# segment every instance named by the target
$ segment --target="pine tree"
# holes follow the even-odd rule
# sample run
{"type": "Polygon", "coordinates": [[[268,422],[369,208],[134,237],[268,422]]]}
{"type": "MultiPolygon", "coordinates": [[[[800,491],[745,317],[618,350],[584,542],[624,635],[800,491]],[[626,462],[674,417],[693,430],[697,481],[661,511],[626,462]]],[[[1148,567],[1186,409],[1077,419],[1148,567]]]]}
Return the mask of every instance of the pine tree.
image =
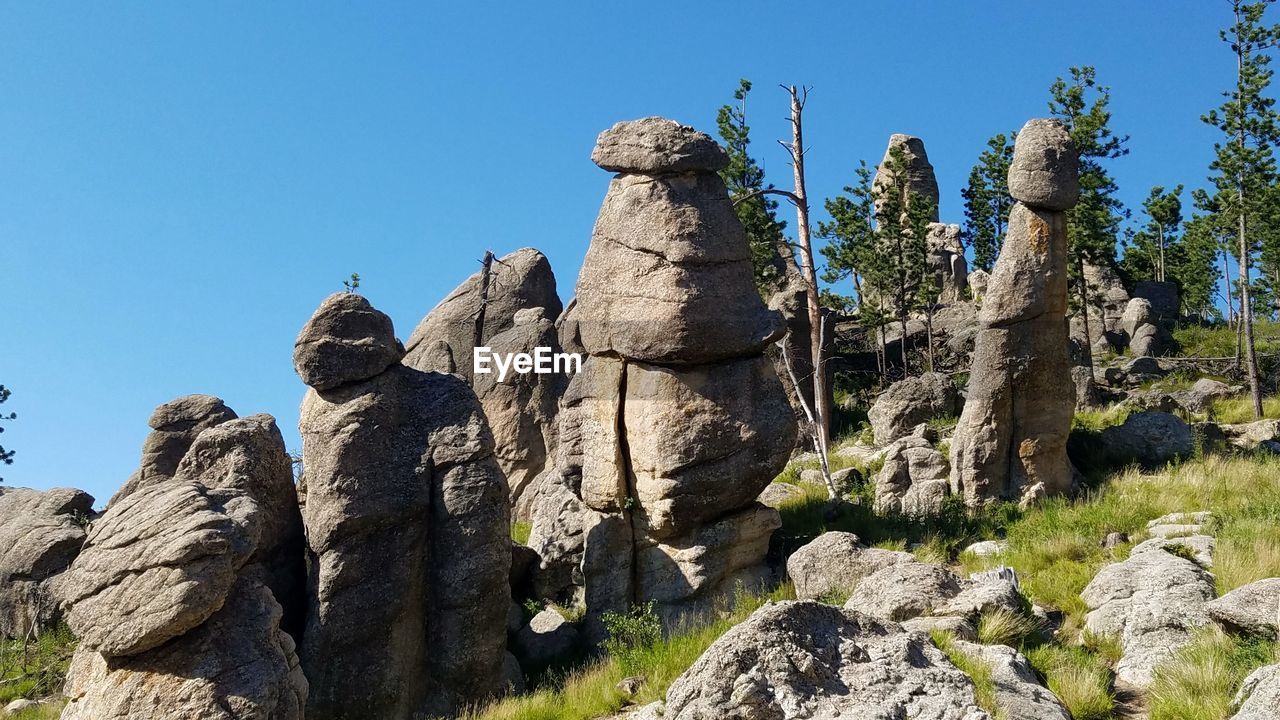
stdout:
{"type": "Polygon", "coordinates": [[[1060,77],[1050,86],[1049,112],[1066,126],[1080,157],[1080,200],[1067,214],[1068,246],[1068,280],[1072,310],[1081,314],[1087,339],[1092,339],[1088,318],[1090,303],[1098,300],[1097,288],[1090,287],[1085,274],[1085,265],[1114,266],[1121,223],[1127,213],[1115,194],[1118,188],[1104,163],[1127,154],[1127,136],[1115,136],[1110,127],[1110,88],[1097,84],[1095,68],[1088,66],[1070,68],[1070,82],[1060,77]]]}
{"type": "Polygon", "coordinates": [[[1162,186],[1154,186],[1142,206],[1148,221],[1142,230],[1135,234],[1133,245],[1146,255],[1151,267],[1150,278],[1159,281],[1170,280],[1167,270],[1167,255],[1170,247],[1176,244],[1178,231],[1182,222],[1182,206],[1180,196],[1183,189],[1183,185],[1179,185],[1167,193],[1162,186]]]}
{"type": "Polygon", "coordinates": [[[846,279],[851,282],[858,321],[865,328],[875,328],[877,341],[875,345],[878,370],[883,375],[886,369],[884,353],[884,329],[887,318],[882,304],[888,288],[881,285],[885,277],[884,260],[878,252],[874,218],[874,197],[872,189],[872,173],[863,160],[855,170],[857,184],[843,187],[843,194],[824,201],[824,206],[832,221],[818,223],[818,236],[827,241],[821,251],[827,261],[822,280],[834,284],[846,279]]]}
{"type": "Polygon", "coordinates": [[[935,282],[928,268],[928,227],[934,211],[933,202],[911,191],[908,182],[908,161],[903,150],[896,146],[891,149],[888,168],[893,182],[880,187],[878,198],[881,204],[876,216],[875,253],[879,259],[874,270],[876,286],[885,288],[888,303],[894,312],[902,330],[901,359],[904,375],[910,375],[907,353],[907,322],[912,311],[924,308],[920,302],[928,296],[919,285],[935,282]]]}
{"type": "Polygon", "coordinates": [[[1215,233],[1211,217],[1195,214],[1186,223],[1182,239],[1170,248],[1167,259],[1168,275],[1179,285],[1179,294],[1183,315],[1209,320],[1220,316],[1215,301],[1214,293],[1222,276],[1216,264],[1221,242],[1215,233]]]}
{"type": "Polygon", "coordinates": [[[1254,255],[1261,249],[1259,233],[1263,222],[1269,220],[1273,184],[1277,174],[1273,148],[1280,134],[1273,99],[1266,94],[1272,75],[1268,53],[1280,39],[1280,26],[1263,26],[1262,22],[1269,0],[1247,4],[1240,0],[1231,0],[1235,24],[1218,34],[1236,56],[1237,71],[1233,87],[1224,93],[1224,103],[1204,116],[1202,120],[1223,132],[1224,140],[1215,144],[1216,157],[1210,166],[1210,180],[1216,191],[1214,199],[1218,207],[1216,225],[1233,227],[1235,232],[1234,252],[1238,265],[1240,343],[1247,363],[1247,373],[1256,417],[1262,418],[1261,388],[1253,335],[1253,303],[1251,299],[1251,267],[1254,255]]]}
{"type": "MultiPolygon", "coordinates": [[[[7,465],[12,465],[15,451],[7,450],[2,446],[0,446],[0,463],[7,465]]],[[[0,385],[0,405],[8,400],[11,395],[11,391],[7,389],[4,385],[0,385]]],[[[0,421],[10,421],[16,419],[16,413],[0,414],[0,421]]],[[[0,427],[0,434],[4,431],[4,427],[0,427]]],[[[0,481],[4,481],[1,476],[0,481]]]]}
{"type": "Polygon", "coordinates": [[[1013,198],[1008,194],[1007,181],[1009,167],[1012,161],[1013,145],[1017,133],[1011,133],[1009,137],[1000,133],[988,140],[986,151],[982,152],[970,172],[967,186],[961,192],[965,202],[965,221],[963,235],[965,241],[973,249],[974,267],[988,272],[992,269],[1007,228],[1008,216],[1013,204],[1013,198]]]}
{"type": "Polygon", "coordinates": [[[747,123],[747,99],[753,84],[743,78],[733,96],[735,103],[722,106],[717,115],[718,131],[729,157],[729,164],[720,174],[735,202],[735,211],[746,232],[752,256],[753,268],[757,285],[763,296],[768,297],[784,280],[785,269],[778,248],[784,241],[783,233],[787,224],[776,217],[778,202],[763,192],[774,187],[765,183],[763,170],[749,153],[750,129],[747,123]]]}

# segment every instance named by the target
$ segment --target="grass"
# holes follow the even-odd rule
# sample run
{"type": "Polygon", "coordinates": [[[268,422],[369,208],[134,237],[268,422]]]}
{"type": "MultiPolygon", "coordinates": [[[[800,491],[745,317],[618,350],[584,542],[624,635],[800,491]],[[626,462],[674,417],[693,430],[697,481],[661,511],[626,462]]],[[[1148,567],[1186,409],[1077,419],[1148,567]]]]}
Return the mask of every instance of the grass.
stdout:
{"type": "Polygon", "coordinates": [[[1242,680],[1254,669],[1280,660],[1275,643],[1259,638],[1237,638],[1226,634],[1216,628],[1207,628],[1198,635],[1193,643],[1179,652],[1173,659],[1157,669],[1155,681],[1150,691],[1150,720],[1220,720],[1229,716],[1231,702],[1242,680]]]}
{"type": "Polygon", "coordinates": [[[75,640],[68,628],[64,625],[44,633],[32,641],[6,640],[0,642],[0,708],[19,698],[34,700],[56,695],[61,691],[67,668],[75,648],[75,640]]]}
{"type": "Polygon", "coordinates": [[[531,522],[517,521],[512,523],[511,528],[511,537],[514,542],[523,545],[527,545],[529,537],[531,533],[532,526],[531,522]]]}
{"type": "Polygon", "coordinates": [[[767,602],[794,598],[794,589],[788,583],[761,597],[739,592],[733,602],[733,610],[720,613],[708,624],[671,633],[668,637],[649,644],[629,648],[625,665],[616,658],[606,657],[564,675],[544,688],[529,694],[506,699],[465,716],[470,720],[588,720],[615,713],[630,701],[642,705],[663,698],[669,686],[721,635],[767,602]],[[640,675],[646,678],[638,694],[629,699],[614,687],[627,675],[640,675]]]}
{"type": "Polygon", "coordinates": [[[60,701],[54,701],[40,704],[32,708],[10,715],[5,716],[7,720],[58,720],[64,707],[64,703],[60,701]]]}
{"type": "MultiPolygon", "coordinates": [[[[1226,324],[1202,325],[1187,324],[1177,328],[1172,333],[1180,348],[1180,354],[1185,357],[1234,357],[1236,341],[1234,329],[1226,324]]],[[[1256,351],[1260,353],[1280,352],[1280,323],[1258,319],[1254,325],[1256,351]]]]}
{"type": "Polygon", "coordinates": [[[1111,673],[1109,667],[1100,658],[1081,647],[1067,647],[1048,644],[1023,651],[1032,666],[1045,677],[1047,686],[1067,708],[1074,720],[1108,720],[1114,716],[1115,700],[1111,687],[1111,673]]]}
{"type": "MultiPolygon", "coordinates": [[[[1212,404],[1208,417],[1216,422],[1230,424],[1249,423],[1255,421],[1252,400],[1248,394],[1220,399],[1212,404]]],[[[1280,419],[1280,396],[1263,397],[1263,418],[1268,419],[1280,419]]]]}
{"type": "Polygon", "coordinates": [[[947,631],[934,630],[929,633],[934,643],[948,658],[952,663],[972,680],[975,690],[975,702],[982,709],[986,711],[996,720],[1008,720],[1007,715],[997,702],[995,686],[990,668],[984,662],[965,653],[956,646],[954,636],[947,631]]]}
{"type": "Polygon", "coordinates": [[[983,644],[993,644],[1022,647],[1040,633],[1040,623],[1036,618],[1020,613],[1015,613],[1005,609],[1000,609],[984,613],[980,616],[977,628],[978,640],[983,644]]]}

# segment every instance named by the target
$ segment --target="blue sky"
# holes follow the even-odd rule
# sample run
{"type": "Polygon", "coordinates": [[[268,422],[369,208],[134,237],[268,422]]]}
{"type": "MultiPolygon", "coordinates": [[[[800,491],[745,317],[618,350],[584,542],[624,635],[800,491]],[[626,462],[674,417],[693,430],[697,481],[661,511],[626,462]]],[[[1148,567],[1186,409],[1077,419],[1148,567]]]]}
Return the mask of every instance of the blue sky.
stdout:
{"type": "Polygon", "coordinates": [[[713,132],[716,111],[744,76],[756,83],[749,111],[757,153],[775,184],[790,184],[790,168],[774,140],[786,136],[784,82],[814,86],[806,116],[810,196],[837,194],[859,158],[877,162],[891,132],[921,135],[939,176],[943,220],[961,222],[960,187],[986,138],[1046,113],[1047,87],[1072,64],[1093,64],[1113,92],[1114,128],[1131,136],[1131,155],[1112,165],[1124,200],[1136,208],[1152,184],[1202,185],[1215,135],[1198,120],[1231,81],[1232,59],[1216,37],[1229,12],[1225,0],[1029,2],[651,2],[464,3],[0,3],[0,381],[15,393],[4,409],[19,413],[0,440],[18,453],[14,465],[0,469],[7,485],[83,487],[104,501],[134,469],[153,406],[184,393],[219,394],[239,413],[272,412],[293,449],[303,386],[290,367],[293,338],[316,305],[353,270],[363,275],[365,296],[391,315],[402,338],[437,301],[474,269],[483,251],[535,246],[549,255],[563,296],[569,298],[609,176],[588,161],[596,134],[617,121],[658,113],[713,132]]]}

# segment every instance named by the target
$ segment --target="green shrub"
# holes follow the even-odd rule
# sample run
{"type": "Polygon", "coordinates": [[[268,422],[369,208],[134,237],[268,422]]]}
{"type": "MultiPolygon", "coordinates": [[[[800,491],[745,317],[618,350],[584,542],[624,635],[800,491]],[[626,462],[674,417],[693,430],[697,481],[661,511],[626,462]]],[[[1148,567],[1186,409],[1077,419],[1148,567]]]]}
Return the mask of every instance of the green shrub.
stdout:
{"type": "Polygon", "coordinates": [[[662,639],[662,622],[655,612],[654,603],[650,602],[635,606],[627,613],[605,612],[601,618],[609,637],[603,644],[603,648],[619,665],[626,674],[635,674],[641,665],[638,661],[641,654],[656,645],[662,639]]]}

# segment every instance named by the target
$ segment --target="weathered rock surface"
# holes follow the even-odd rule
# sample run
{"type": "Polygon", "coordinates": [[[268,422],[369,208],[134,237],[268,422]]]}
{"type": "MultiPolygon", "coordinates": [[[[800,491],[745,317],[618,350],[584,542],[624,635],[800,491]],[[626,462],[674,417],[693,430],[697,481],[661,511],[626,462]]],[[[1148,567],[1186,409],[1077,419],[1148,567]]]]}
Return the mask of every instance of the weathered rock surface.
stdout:
{"type": "Polygon", "coordinates": [[[948,601],[960,594],[963,588],[962,580],[946,569],[935,565],[918,562],[900,562],[883,568],[863,578],[846,603],[845,608],[888,620],[900,621],[928,614],[933,614],[933,610],[942,608],[948,601]]]}
{"type": "Polygon", "coordinates": [[[961,640],[955,642],[955,648],[985,665],[990,669],[996,704],[1006,717],[1021,720],[1071,720],[1071,715],[1057,697],[1041,684],[1034,669],[1023,655],[1014,649],[1003,645],[981,645],[961,640]]]}
{"type": "Polygon", "coordinates": [[[527,662],[534,666],[545,666],[559,659],[564,659],[576,649],[579,639],[579,634],[576,628],[554,609],[548,608],[539,612],[520,630],[515,639],[515,648],[527,662]]]}
{"type": "Polygon", "coordinates": [[[1029,502],[1041,496],[1070,492],[1073,477],[1065,449],[1077,395],[1071,377],[1065,316],[1067,308],[1066,228],[1064,210],[1077,194],[1075,150],[1062,127],[1034,119],[1020,132],[1015,150],[1017,173],[1010,172],[1010,191],[1027,199],[1013,206],[1004,245],[993,271],[979,316],[982,328],[976,339],[967,399],[951,445],[952,488],[972,508],[1000,499],[1029,502]]]}
{"type": "Polygon", "coordinates": [[[1120,640],[1123,654],[1116,667],[1117,678],[1140,688],[1149,687],[1155,668],[1191,642],[1195,631],[1211,622],[1206,605],[1215,595],[1213,576],[1196,563],[1162,550],[1132,554],[1127,560],[1103,567],[1080,595],[1090,610],[1086,618],[1086,628],[1093,633],[1112,636],[1120,640]]]}
{"type": "Polygon", "coordinates": [[[956,303],[965,299],[965,291],[968,286],[968,265],[961,236],[961,226],[954,224],[936,223],[929,224],[927,239],[929,251],[928,266],[939,292],[938,298],[941,303],[956,303]]]}
{"type": "Polygon", "coordinates": [[[1280,578],[1268,578],[1239,587],[1208,603],[1205,608],[1211,618],[1230,631],[1277,637],[1277,627],[1280,622],[1280,578]]]}
{"type": "Polygon", "coordinates": [[[1177,416],[1165,412],[1149,411],[1129,415],[1121,425],[1104,428],[1101,434],[1101,441],[1108,456],[1118,462],[1135,462],[1148,467],[1158,467],[1176,458],[1190,455],[1194,449],[1194,441],[1189,426],[1177,416]]]}
{"type": "MultiPolygon", "coordinates": [[[[1189,552],[1193,561],[1207,570],[1212,568],[1214,555],[1216,548],[1216,540],[1210,535],[1196,534],[1201,531],[1198,526],[1192,526],[1193,530],[1180,532],[1176,537],[1164,537],[1157,535],[1134,546],[1130,552],[1130,556],[1147,552],[1164,551],[1168,548],[1174,548],[1174,552],[1189,552]]],[[[1171,526],[1156,526],[1151,532],[1158,532],[1160,528],[1167,528],[1171,526]]]]}
{"type": "Polygon", "coordinates": [[[148,423],[152,430],[144,442],[140,467],[110,500],[109,506],[140,488],[162,482],[174,476],[180,462],[201,431],[238,417],[221,399],[210,395],[194,394],[180,397],[156,407],[148,423]]]}
{"type": "Polygon", "coordinates": [[[931,221],[938,222],[939,191],[933,167],[930,163],[923,142],[920,138],[904,134],[892,134],[884,157],[877,168],[873,184],[873,193],[877,196],[876,207],[877,214],[881,211],[884,202],[878,197],[896,181],[890,163],[895,147],[903,152],[906,163],[907,178],[905,183],[909,192],[920,195],[933,206],[931,221]]]}
{"type": "Polygon", "coordinates": [[[939,513],[945,500],[950,494],[949,474],[950,466],[945,456],[933,447],[929,441],[918,435],[911,435],[891,443],[886,449],[883,466],[875,477],[875,511],[880,514],[931,515],[939,513]]]}
{"type": "Polygon", "coordinates": [[[797,598],[802,600],[823,598],[833,594],[851,592],[863,578],[887,566],[903,562],[915,562],[914,556],[906,552],[871,548],[862,544],[857,536],[849,532],[828,531],[793,552],[786,562],[787,573],[795,588],[797,598]]]}
{"type": "Polygon", "coordinates": [[[1232,704],[1232,709],[1237,710],[1231,720],[1274,720],[1276,716],[1276,708],[1280,707],[1280,663],[1259,668],[1252,672],[1243,682],[1232,704]]]}
{"type": "Polygon", "coordinates": [[[620,122],[600,134],[592,153],[592,162],[603,169],[619,173],[635,173],[651,175],[704,171],[718,171],[728,165],[728,157],[720,146],[706,134],[668,119],[654,116],[633,121],[620,122]]]}
{"type": "Polygon", "coordinates": [[[134,655],[157,647],[202,624],[221,607],[248,558],[257,549],[264,519],[263,509],[252,500],[236,492],[214,491],[194,481],[173,480],[138,490],[115,504],[93,524],[79,556],[57,582],[57,593],[67,610],[66,620],[83,648],[112,658],[134,655]]]}
{"type": "Polygon", "coordinates": [[[868,416],[876,445],[885,445],[910,434],[915,427],[927,421],[956,415],[959,410],[959,397],[955,387],[948,376],[942,373],[925,373],[919,376],[908,378],[894,383],[878,396],[868,412],[868,416]]]}
{"type": "Polygon", "coordinates": [[[43,492],[21,488],[0,486],[0,637],[21,638],[53,624],[59,616],[58,604],[51,590],[52,580],[66,570],[80,551],[86,536],[83,526],[92,516],[93,497],[79,490],[60,488],[43,492]]]}
{"type": "Polygon", "coordinates": [[[1182,407],[1192,412],[1207,412],[1215,402],[1232,397],[1241,393],[1244,389],[1239,386],[1230,386],[1225,383],[1209,378],[1200,378],[1187,390],[1175,394],[1175,398],[1182,407]]]}
{"type": "Polygon", "coordinates": [[[184,635],[180,640],[129,657],[110,659],[83,646],[75,654],[64,691],[69,701],[61,720],[172,720],[183,718],[206,720],[302,720],[309,686],[300,668],[292,638],[280,628],[282,612],[266,585],[249,576],[238,581],[223,606],[204,623],[184,635]]]}
{"type": "Polygon", "coordinates": [[[303,328],[295,342],[293,358],[295,369],[305,383],[320,390],[329,390],[344,384],[371,378],[399,361],[406,353],[395,336],[390,318],[372,307],[364,297],[355,293],[343,292],[331,295],[323,302],[303,328]]]}
{"type": "Polygon", "coordinates": [[[1078,170],[1078,156],[1066,128],[1057,121],[1046,119],[1032,119],[1018,133],[1008,177],[1008,190],[1014,199],[1027,205],[1054,211],[1065,211],[1074,206],[1079,199],[1078,170]]]}
{"type": "Polygon", "coordinates": [[[832,717],[911,718],[918,720],[990,720],[975,704],[973,683],[922,635],[904,632],[899,626],[851,611],[807,601],[768,604],[717,640],[690,669],[675,681],[668,692],[664,717],[673,720],[700,720],[722,716],[749,720],[783,720],[832,717]]]}
{"type": "Polygon", "coordinates": [[[460,377],[423,372],[395,363],[371,378],[327,390],[311,389],[303,402],[300,423],[308,487],[304,519],[309,547],[309,608],[300,656],[312,689],[306,716],[312,720],[369,717],[403,720],[420,715],[444,714],[502,691],[506,686],[505,618],[510,602],[510,557],[508,488],[493,455],[493,440],[477,399],[460,377]]]}
{"type": "Polygon", "coordinates": [[[757,498],[757,502],[776,509],[781,507],[789,502],[796,500],[804,496],[804,491],[794,485],[779,482],[768,485],[757,498]]]}
{"type": "Polygon", "coordinates": [[[619,124],[603,136],[596,156],[606,168],[623,171],[611,181],[577,285],[577,296],[560,327],[560,342],[579,344],[589,355],[581,372],[573,377],[561,400],[555,466],[545,471],[534,507],[530,545],[541,557],[535,583],[543,595],[586,604],[584,631],[591,643],[604,638],[600,615],[652,600],[666,621],[709,610],[738,584],[762,584],[769,538],[779,523],[777,511],[754,501],[784,466],[796,442],[795,417],[779,378],[763,349],[783,330],[781,316],[765,307],[754,284],[749,247],[721,180],[693,147],[715,142],[674,125],[646,121],[619,124]],[[635,158],[646,148],[659,155],[644,163],[635,158]],[[655,125],[674,138],[654,140],[655,125]]]}
{"type": "MultiPolygon", "coordinates": [[[[510,374],[501,382],[496,372],[475,374],[472,383],[494,436],[495,455],[508,483],[514,518],[525,521],[530,517],[532,501],[538,490],[535,481],[545,468],[557,444],[556,416],[559,403],[573,368],[566,372],[510,374]]],[[[494,354],[534,353],[541,347],[551,354],[561,352],[554,324],[544,316],[541,307],[516,311],[513,327],[493,336],[488,342],[494,354]]]]}

